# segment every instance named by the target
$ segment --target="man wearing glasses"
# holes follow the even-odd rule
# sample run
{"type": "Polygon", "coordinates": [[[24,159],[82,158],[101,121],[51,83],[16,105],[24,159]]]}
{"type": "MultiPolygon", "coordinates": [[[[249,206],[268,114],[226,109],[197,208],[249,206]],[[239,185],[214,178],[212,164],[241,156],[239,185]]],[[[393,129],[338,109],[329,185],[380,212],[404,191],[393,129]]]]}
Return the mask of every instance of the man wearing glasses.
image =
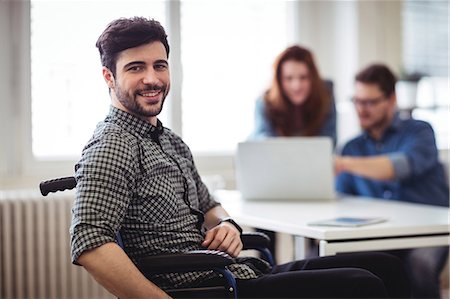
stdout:
{"type": "MultiPolygon", "coordinates": [[[[395,89],[396,77],[385,65],[370,65],[355,76],[355,94],[353,100],[363,133],[346,144],[342,151],[342,155],[335,158],[335,168],[337,175],[336,186],[338,192],[349,194],[449,207],[449,189],[443,165],[439,162],[433,129],[427,122],[411,119],[401,119],[397,111],[395,89]]],[[[404,260],[412,279],[413,295],[418,298],[439,298],[439,275],[448,254],[448,247],[437,247],[395,251],[404,260]]]]}

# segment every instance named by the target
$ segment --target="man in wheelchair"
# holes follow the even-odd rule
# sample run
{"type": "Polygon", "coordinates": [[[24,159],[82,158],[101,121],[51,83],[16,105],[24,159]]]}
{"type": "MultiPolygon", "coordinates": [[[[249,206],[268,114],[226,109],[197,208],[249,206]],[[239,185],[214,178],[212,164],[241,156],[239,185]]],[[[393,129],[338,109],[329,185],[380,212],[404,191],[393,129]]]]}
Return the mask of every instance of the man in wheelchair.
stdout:
{"type": "MultiPolygon", "coordinates": [[[[76,170],[77,189],[70,232],[73,263],[83,266],[95,279],[112,293],[121,298],[166,298],[170,296],[163,290],[199,286],[208,286],[221,279],[221,275],[211,270],[196,270],[177,273],[142,273],[136,265],[142,257],[182,253],[194,250],[208,249],[224,252],[234,258],[227,267],[235,278],[239,297],[274,298],[328,298],[409,297],[409,286],[401,263],[394,257],[384,254],[352,254],[307,260],[272,266],[260,259],[238,257],[243,247],[240,236],[242,230],[213,198],[201,180],[188,147],[177,135],[162,125],[157,116],[161,111],[170,87],[169,65],[168,61],[169,47],[165,31],[157,21],[137,17],[115,20],[109,24],[96,43],[100,53],[103,75],[111,97],[111,109],[105,120],[98,125],[93,136],[84,149],[76,170]],[[117,245],[115,238],[117,232],[121,233],[124,250],[117,245]]],[[[201,93],[201,79],[198,88],[201,93]]]]}

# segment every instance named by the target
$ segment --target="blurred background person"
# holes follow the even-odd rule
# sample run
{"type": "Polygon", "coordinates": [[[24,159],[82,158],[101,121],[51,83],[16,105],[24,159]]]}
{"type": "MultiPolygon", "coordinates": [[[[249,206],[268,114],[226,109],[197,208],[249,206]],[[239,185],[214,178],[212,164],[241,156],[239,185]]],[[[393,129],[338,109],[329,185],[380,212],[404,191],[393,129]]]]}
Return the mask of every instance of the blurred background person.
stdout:
{"type": "Polygon", "coordinates": [[[309,136],[328,136],[332,138],[334,144],[336,144],[336,112],[331,81],[325,80],[321,78],[312,53],[308,49],[295,45],[284,50],[276,59],[273,66],[274,71],[272,83],[268,90],[256,101],[255,110],[255,127],[249,139],[260,139],[266,137],[309,136]]]}
{"type": "MultiPolygon", "coordinates": [[[[389,68],[381,64],[373,64],[360,71],[355,78],[355,92],[353,100],[363,133],[351,140],[343,147],[342,156],[335,157],[335,170],[338,175],[336,181],[336,188],[338,192],[354,195],[449,207],[449,188],[444,168],[439,160],[434,131],[428,122],[412,119],[401,119],[398,112],[395,88],[397,79],[389,68]]],[[[403,260],[410,276],[413,294],[413,298],[440,298],[439,276],[445,264],[448,254],[448,247],[425,247],[411,249],[391,251],[403,260]]]]}

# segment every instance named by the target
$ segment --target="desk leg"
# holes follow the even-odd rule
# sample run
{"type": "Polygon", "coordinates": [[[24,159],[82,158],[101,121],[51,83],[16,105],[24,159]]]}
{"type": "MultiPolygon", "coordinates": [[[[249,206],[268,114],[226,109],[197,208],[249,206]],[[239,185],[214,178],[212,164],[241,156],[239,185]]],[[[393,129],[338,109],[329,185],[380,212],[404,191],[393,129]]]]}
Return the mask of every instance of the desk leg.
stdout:
{"type": "Polygon", "coordinates": [[[319,256],[323,257],[324,256],[336,255],[337,252],[334,249],[333,251],[333,246],[330,246],[330,244],[328,241],[324,240],[320,240],[319,245],[319,256]]]}
{"type": "Polygon", "coordinates": [[[306,238],[301,236],[295,236],[294,239],[295,256],[295,260],[300,260],[305,259],[307,251],[307,245],[306,238]]]}

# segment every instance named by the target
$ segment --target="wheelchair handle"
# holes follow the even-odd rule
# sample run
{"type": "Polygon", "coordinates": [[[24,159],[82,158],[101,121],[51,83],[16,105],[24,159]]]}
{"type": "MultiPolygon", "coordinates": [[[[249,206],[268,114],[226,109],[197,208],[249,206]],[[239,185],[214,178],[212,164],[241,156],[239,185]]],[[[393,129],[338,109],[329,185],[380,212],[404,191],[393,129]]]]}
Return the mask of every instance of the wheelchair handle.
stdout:
{"type": "Polygon", "coordinates": [[[48,193],[60,191],[68,190],[72,189],[76,187],[76,181],[75,177],[71,176],[69,177],[65,177],[53,179],[41,182],[39,186],[40,188],[41,193],[44,197],[48,195],[48,193]]]}

